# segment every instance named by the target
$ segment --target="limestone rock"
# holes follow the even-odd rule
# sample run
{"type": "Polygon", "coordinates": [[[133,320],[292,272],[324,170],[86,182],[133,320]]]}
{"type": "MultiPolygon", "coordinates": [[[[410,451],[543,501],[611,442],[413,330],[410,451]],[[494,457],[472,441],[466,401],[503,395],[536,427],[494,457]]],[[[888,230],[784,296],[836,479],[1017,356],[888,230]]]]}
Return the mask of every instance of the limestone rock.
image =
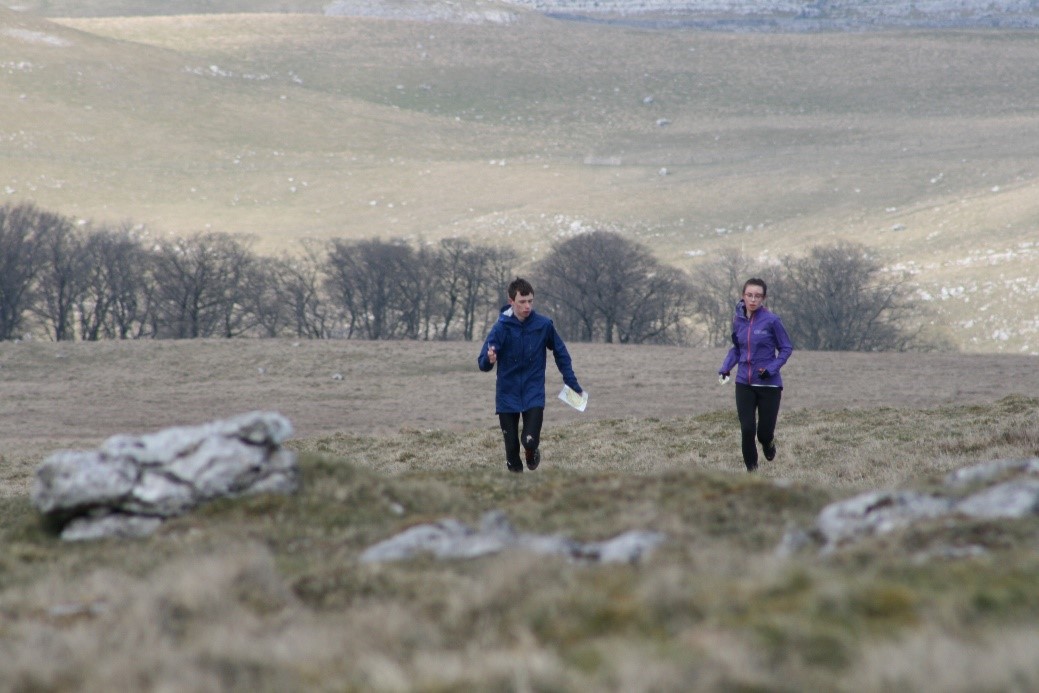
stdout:
{"type": "Polygon", "coordinates": [[[183,514],[199,504],[217,498],[270,492],[291,493],[298,487],[298,469],[294,454],[280,446],[293,433],[290,422],[275,412],[252,412],[194,427],[175,427],[142,436],[119,435],[109,438],[95,451],[58,451],[46,458],[37,470],[30,497],[36,509],[62,528],[62,538],[69,540],[141,536],[151,533],[161,524],[162,519],[183,514]]]}
{"type": "Polygon", "coordinates": [[[954,503],[946,498],[909,491],[878,491],[865,493],[845,500],[832,503],[824,508],[817,518],[816,527],[826,543],[826,548],[834,548],[851,540],[870,535],[882,534],[906,527],[916,521],[938,517],[949,512],[954,503]]]}
{"type": "Polygon", "coordinates": [[[1008,481],[975,493],[957,503],[954,509],[960,513],[971,517],[984,518],[1020,518],[1039,512],[1039,479],[1028,479],[1019,481],[1008,481]]]}
{"type": "Polygon", "coordinates": [[[664,541],[665,536],[659,532],[643,531],[630,531],[608,540],[597,542],[581,543],[560,535],[537,535],[516,532],[503,513],[496,510],[484,514],[479,530],[469,527],[455,519],[449,518],[433,523],[415,526],[370,547],[361,554],[360,561],[369,563],[404,560],[428,553],[439,559],[473,558],[508,550],[523,550],[541,554],[560,555],[574,560],[597,563],[638,562],[664,541]]]}
{"type": "MultiPolygon", "coordinates": [[[[982,463],[954,471],[944,478],[945,493],[925,493],[909,490],[872,491],[829,504],[817,516],[814,531],[806,532],[797,528],[788,528],[776,552],[781,556],[790,556],[813,542],[827,552],[866,537],[880,535],[908,527],[918,522],[937,518],[1012,519],[1025,517],[1039,513],[1039,457],[1020,460],[1000,460],[982,463]]],[[[939,551],[940,554],[957,553],[954,547],[948,551],[939,551]]]]}

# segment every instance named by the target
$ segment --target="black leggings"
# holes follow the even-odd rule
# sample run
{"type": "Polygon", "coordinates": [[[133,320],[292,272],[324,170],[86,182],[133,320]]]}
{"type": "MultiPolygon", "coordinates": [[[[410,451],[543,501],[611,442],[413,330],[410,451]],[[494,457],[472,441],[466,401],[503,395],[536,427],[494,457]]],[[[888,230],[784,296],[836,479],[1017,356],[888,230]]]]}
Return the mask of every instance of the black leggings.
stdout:
{"type": "Polygon", "coordinates": [[[741,428],[743,460],[748,468],[756,467],[758,460],[758,454],[755,442],[755,436],[764,448],[773,441],[783,389],[776,387],[752,386],[736,383],[735,388],[735,396],[738,416],[741,428]]]}
{"type": "Polygon", "coordinates": [[[513,467],[520,465],[520,436],[519,425],[521,417],[523,422],[522,439],[523,447],[533,451],[538,448],[543,419],[544,407],[534,407],[521,413],[498,413],[504,441],[507,461],[513,467]]]}

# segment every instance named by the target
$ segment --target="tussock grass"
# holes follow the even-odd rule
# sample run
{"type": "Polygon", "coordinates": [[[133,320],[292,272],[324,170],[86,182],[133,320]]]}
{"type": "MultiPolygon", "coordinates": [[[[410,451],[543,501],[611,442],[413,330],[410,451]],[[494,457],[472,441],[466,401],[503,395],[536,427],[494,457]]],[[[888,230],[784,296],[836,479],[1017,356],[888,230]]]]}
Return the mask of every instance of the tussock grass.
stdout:
{"type": "MultiPolygon", "coordinates": [[[[789,526],[808,528],[826,502],[875,486],[927,487],[952,468],[991,458],[1033,456],[1039,399],[1014,394],[1000,399],[932,407],[792,408],[781,415],[780,456],[754,476],[741,472],[735,414],[726,407],[689,416],[597,419],[550,417],[543,436],[544,461],[537,473],[506,474],[496,427],[459,430],[403,426],[390,433],[334,432],[299,437],[290,443],[299,453],[304,482],[300,493],[215,502],[165,524],[156,536],[140,541],[64,545],[43,527],[23,494],[0,498],[0,650],[4,657],[0,688],[42,690],[330,690],[921,690],[943,681],[947,691],[1039,686],[1027,629],[1039,618],[1038,519],[933,523],[865,542],[827,557],[808,552],[782,559],[773,552],[789,526]],[[451,516],[474,526],[489,509],[502,509],[519,531],[564,534],[583,541],[605,539],[632,528],[663,530],[669,540],[640,565],[590,566],[518,552],[444,563],[426,558],[374,566],[357,561],[363,549],[412,525],[451,516]]],[[[176,348],[166,360],[191,374],[192,350],[176,348]]],[[[102,368],[112,356],[93,351],[91,368],[102,368]]]]}

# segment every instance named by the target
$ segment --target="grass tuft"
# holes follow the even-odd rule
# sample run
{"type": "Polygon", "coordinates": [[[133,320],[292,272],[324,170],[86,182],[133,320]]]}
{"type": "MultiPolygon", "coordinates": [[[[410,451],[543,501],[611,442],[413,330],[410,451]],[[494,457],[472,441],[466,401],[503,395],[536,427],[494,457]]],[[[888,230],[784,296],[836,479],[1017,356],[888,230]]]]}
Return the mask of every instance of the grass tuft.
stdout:
{"type": "MultiPolygon", "coordinates": [[[[735,415],[727,399],[715,409],[672,416],[570,416],[559,408],[543,433],[543,463],[535,473],[506,474],[494,416],[451,419],[441,428],[386,423],[369,412],[368,429],[340,424],[353,410],[323,401],[309,409],[291,446],[298,454],[302,485],[294,496],[262,495],[213,502],[165,523],[152,538],[67,545],[43,527],[25,492],[44,446],[29,430],[46,437],[46,426],[11,432],[0,516],[0,644],[4,652],[0,689],[35,689],[304,690],[928,690],[1011,690],[1039,688],[1033,629],[1039,618],[1039,517],[995,521],[945,518],[869,539],[824,556],[809,547],[788,558],[775,553],[789,528],[810,531],[822,506],[861,491],[887,487],[937,490],[950,470],[980,461],[1031,456],[1031,436],[1008,433],[1032,428],[1039,413],[1039,398],[978,398],[928,407],[891,405],[873,406],[789,406],[780,417],[780,456],[753,476],[742,471],[735,415]],[[599,541],[636,528],[664,532],[667,542],[636,565],[591,565],[513,551],[466,561],[437,561],[427,556],[397,563],[361,564],[363,550],[414,525],[452,517],[473,527],[491,509],[501,510],[518,531],[599,541]],[[313,421],[336,421],[329,431],[313,421]]],[[[9,391],[19,390],[22,377],[47,393],[52,359],[41,359],[37,370],[20,344],[0,372],[9,391]]],[[[295,382],[270,376],[263,396],[275,399],[295,382]]],[[[180,354],[219,355],[224,345],[184,345],[180,354]]],[[[146,355],[130,344],[113,357],[122,366],[146,355]]],[[[306,344],[298,359],[328,360],[331,352],[306,344]]],[[[67,377],[81,377],[75,349],[69,349],[67,377]]],[[[108,358],[98,344],[92,369],[108,358]]],[[[257,401],[227,383],[241,402],[257,401]]],[[[100,385],[93,390],[101,408],[107,400],[100,385]]],[[[256,345],[233,345],[238,358],[256,345]]]]}

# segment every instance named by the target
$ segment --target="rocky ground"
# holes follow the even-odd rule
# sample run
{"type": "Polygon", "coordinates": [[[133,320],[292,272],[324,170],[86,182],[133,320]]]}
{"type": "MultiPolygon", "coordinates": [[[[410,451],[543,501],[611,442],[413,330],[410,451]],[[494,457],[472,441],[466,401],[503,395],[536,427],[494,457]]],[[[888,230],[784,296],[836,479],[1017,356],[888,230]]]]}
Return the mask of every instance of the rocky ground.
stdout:
{"type": "MultiPolygon", "coordinates": [[[[505,0],[502,5],[530,9],[556,18],[661,27],[687,27],[727,31],[852,31],[887,28],[1033,28],[1039,25],[1039,8],[1025,0],[927,0],[912,3],[894,0],[820,0],[816,2],[796,2],[789,0],[505,0]]],[[[458,21],[470,23],[510,23],[516,15],[489,3],[470,4],[427,2],[391,4],[362,0],[337,0],[326,7],[325,14],[351,16],[408,17],[424,21],[458,21]]]]}

